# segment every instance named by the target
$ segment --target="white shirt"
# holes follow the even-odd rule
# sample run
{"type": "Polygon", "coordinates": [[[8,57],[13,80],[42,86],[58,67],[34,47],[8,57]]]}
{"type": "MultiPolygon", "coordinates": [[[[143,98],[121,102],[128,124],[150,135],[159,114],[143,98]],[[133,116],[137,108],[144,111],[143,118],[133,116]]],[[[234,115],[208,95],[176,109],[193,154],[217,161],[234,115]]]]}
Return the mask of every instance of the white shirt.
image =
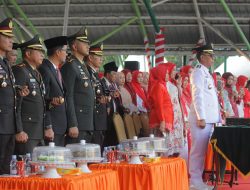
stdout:
{"type": "Polygon", "coordinates": [[[56,71],[58,68],[50,59],[48,59],[52,64],[56,71]]]}
{"type": "Polygon", "coordinates": [[[197,64],[194,70],[191,75],[190,81],[191,85],[192,99],[193,101],[191,105],[189,117],[189,120],[200,120],[204,119],[206,123],[216,123],[220,121],[220,112],[218,99],[213,79],[209,72],[208,68],[201,64],[197,64]]]}

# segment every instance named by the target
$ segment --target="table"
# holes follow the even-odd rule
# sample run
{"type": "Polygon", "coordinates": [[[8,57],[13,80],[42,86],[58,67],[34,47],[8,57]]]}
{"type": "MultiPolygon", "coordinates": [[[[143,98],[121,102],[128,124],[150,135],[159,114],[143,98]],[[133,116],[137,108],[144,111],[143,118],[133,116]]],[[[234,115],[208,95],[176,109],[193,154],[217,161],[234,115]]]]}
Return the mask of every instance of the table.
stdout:
{"type": "MultiPolygon", "coordinates": [[[[216,127],[214,128],[214,132],[211,139],[211,143],[213,144],[214,148],[216,151],[215,157],[219,157],[216,155],[219,153],[226,161],[230,162],[231,165],[244,176],[248,176],[250,173],[250,146],[248,145],[250,140],[250,127],[244,126],[224,126],[220,127],[216,127]]],[[[217,167],[218,167],[219,163],[218,159],[216,159],[215,158],[217,167]]],[[[232,179],[231,177],[230,186],[232,186],[233,182],[233,178],[232,179]]],[[[217,187],[218,182],[218,178],[217,176],[216,185],[217,187]]],[[[218,176],[218,172],[216,172],[217,174],[216,175],[218,176]]],[[[232,176],[233,177],[234,173],[232,173],[232,176]]]]}
{"type": "Polygon", "coordinates": [[[168,158],[164,159],[161,159],[161,162],[155,163],[137,164],[139,165],[123,163],[117,164],[96,164],[90,165],[90,169],[112,169],[118,172],[120,187],[121,190],[189,190],[188,182],[188,178],[186,164],[184,160],[180,158],[168,158]]]}
{"type": "Polygon", "coordinates": [[[212,136],[211,141],[213,144],[216,151],[220,154],[236,168],[242,175],[246,176],[250,174],[250,145],[249,147],[250,139],[250,127],[242,126],[226,126],[224,127],[215,127],[214,132],[212,136]]]}
{"type": "Polygon", "coordinates": [[[54,179],[50,179],[42,178],[38,176],[22,177],[0,177],[0,190],[120,190],[118,176],[117,172],[110,170],[102,170],[100,171],[94,171],[90,174],[83,174],[79,176],[63,176],[62,178],[54,179]]]}

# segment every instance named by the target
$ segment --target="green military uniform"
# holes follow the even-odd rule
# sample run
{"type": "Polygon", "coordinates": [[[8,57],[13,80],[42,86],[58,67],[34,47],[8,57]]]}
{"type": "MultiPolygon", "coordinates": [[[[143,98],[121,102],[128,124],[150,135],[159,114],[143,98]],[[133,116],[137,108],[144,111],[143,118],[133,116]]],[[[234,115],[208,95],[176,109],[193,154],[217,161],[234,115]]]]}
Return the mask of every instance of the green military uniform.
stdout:
{"type": "MultiPolygon", "coordinates": [[[[73,55],[71,55],[61,69],[63,80],[66,88],[67,114],[68,128],[74,127],[78,127],[79,133],[78,138],[71,138],[70,136],[66,136],[66,143],[74,143],[79,142],[80,139],[84,139],[88,142],[91,142],[94,129],[93,118],[95,99],[95,95],[92,86],[89,72],[86,65],[83,60],[79,60],[73,55]]],[[[70,42],[70,40],[78,40],[82,42],[89,43],[86,30],[81,29],[80,31],[73,35],[68,37],[70,42]]]]}
{"type": "MultiPolygon", "coordinates": [[[[104,138],[105,132],[107,129],[107,104],[105,103],[101,103],[100,104],[99,99],[101,96],[105,96],[105,92],[104,87],[98,75],[98,73],[89,63],[87,67],[88,68],[90,75],[93,88],[95,93],[95,97],[94,116],[94,131],[93,138],[92,142],[98,144],[102,147],[104,138]]],[[[102,56],[103,54],[103,44],[96,44],[98,45],[91,46],[89,52],[91,54],[98,56],[102,56]]]]}
{"type": "MultiPolygon", "coordinates": [[[[7,60],[0,56],[0,174],[5,174],[9,173],[9,165],[11,158],[12,153],[13,155],[14,149],[15,138],[16,126],[16,99],[15,86],[14,84],[15,80],[11,69],[7,60]]],[[[4,21],[0,23],[0,35],[9,37],[13,37],[12,28],[12,20],[8,18],[4,20],[4,21]]]]}
{"type": "MultiPolygon", "coordinates": [[[[37,69],[33,68],[29,63],[24,60],[22,64],[17,65],[13,67],[13,72],[15,76],[16,80],[16,84],[22,86],[28,86],[30,93],[26,96],[22,97],[18,94],[17,107],[17,133],[24,131],[28,136],[28,140],[26,143],[16,142],[15,153],[19,155],[23,155],[27,153],[31,153],[34,147],[39,145],[43,142],[44,132],[43,134],[44,128],[45,104],[44,100],[45,88],[40,74],[37,69]]],[[[42,45],[40,41],[38,36],[36,36],[32,39],[24,43],[19,45],[19,48],[23,49],[27,48],[36,50],[43,51],[42,45]]]]}

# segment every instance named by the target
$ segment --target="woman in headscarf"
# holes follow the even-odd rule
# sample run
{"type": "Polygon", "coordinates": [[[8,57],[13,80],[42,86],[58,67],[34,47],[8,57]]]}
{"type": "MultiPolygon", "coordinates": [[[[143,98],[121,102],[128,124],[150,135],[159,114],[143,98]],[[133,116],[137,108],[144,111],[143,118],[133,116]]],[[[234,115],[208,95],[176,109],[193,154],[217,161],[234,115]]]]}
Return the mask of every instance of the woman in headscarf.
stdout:
{"type": "Polygon", "coordinates": [[[185,73],[180,73],[182,80],[182,96],[184,100],[188,110],[189,110],[192,102],[191,92],[190,90],[189,75],[185,73]]]}
{"type": "Polygon", "coordinates": [[[188,124],[188,116],[190,109],[190,108],[192,101],[190,89],[189,79],[189,75],[185,73],[180,73],[181,79],[182,79],[182,83],[181,88],[182,86],[182,91],[180,99],[180,101],[182,108],[184,117],[185,125],[184,125],[186,130],[188,146],[188,153],[190,153],[191,147],[191,137],[190,126],[188,124]]]}
{"type": "Polygon", "coordinates": [[[138,112],[138,111],[137,107],[133,103],[131,95],[127,89],[126,87],[125,89],[125,76],[124,72],[121,72],[117,73],[117,82],[118,88],[120,93],[123,106],[126,109],[125,112],[128,113],[138,112]]]}
{"type": "Polygon", "coordinates": [[[169,76],[168,72],[169,68],[164,65],[161,64],[156,67],[155,67],[153,72],[150,72],[150,78],[155,80],[151,81],[151,89],[149,92],[148,99],[150,110],[149,118],[149,122],[150,128],[153,128],[155,132],[156,136],[162,136],[164,135],[159,133],[164,133],[169,134],[173,129],[173,110],[172,106],[171,99],[167,90],[166,85],[167,80],[168,82],[169,76]]]}
{"type": "Polygon", "coordinates": [[[239,117],[238,111],[237,104],[236,102],[238,98],[238,94],[236,90],[236,87],[232,84],[234,84],[234,77],[232,73],[231,72],[227,72],[223,74],[222,77],[225,81],[225,88],[224,86],[225,92],[223,92],[223,96],[228,96],[228,97],[230,104],[230,106],[227,101],[227,97],[224,98],[225,106],[226,111],[228,112],[230,117],[239,117]],[[231,107],[233,111],[233,113],[232,114],[231,107]]]}
{"type": "Polygon", "coordinates": [[[244,118],[249,118],[250,116],[249,112],[250,110],[250,94],[246,87],[246,86],[248,79],[249,78],[243,75],[239,75],[237,79],[236,88],[238,92],[238,101],[237,108],[238,106],[239,117],[244,118]]]}
{"type": "Polygon", "coordinates": [[[143,78],[142,87],[147,95],[148,92],[148,87],[149,77],[149,73],[147,72],[143,72],[143,78]]]}
{"type": "MultiPolygon", "coordinates": [[[[173,125],[174,130],[169,133],[171,133],[170,137],[173,137],[172,141],[173,145],[171,147],[172,149],[170,154],[174,156],[178,156],[180,153],[184,152],[184,146],[185,144],[186,150],[187,148],[187,144],[186,143],[184,144],[184,137],[185,132],[184,123],[184,119],[183,114],[180,103],[181,91],[181,77],[177,75],[176,74],[176,65],[173,63],[167,62],[166,66],[171,69],[169,71],[170,79],[167,83],[166,85],[171,98],[172,106],[173,104],[174,120],[174,127],[173,125]]],[[[186,153],[187,153],[187,150],[186,151],[185,149],[186,153]]]]}
{"type": "Polygon", "coordinates": [[[190,79],[191,74],[193,70],[193,67],[190,65],[186,65],[184,66],[180,69],[181,74],[182,73],[183,73],[187,74],[190,79]]]}
{"type": "Polygon", "coordinates": [[[134,91],[131,83],[132,81],[132,74],[130,70],[126,69],[125,69],[120,72],[123,72],[125,76],[125,82],[124,86],[131,96],[133,104],[136,105],[136,95],[134,91]]]}
{"type": "MultiPolygon", "coordinates": [[[[221,78],[220,76],[219,78],[217,73],[213,73],[212,75],[216,89],[217,89],[217,93],[220,106],[220,111],[223,125],[225,122],[225,118],[226,118],[228,114],[226,113],[224,100],[223,97],[224,83],[222,79],[221,78]]],[[[229,99],[228,100],[229,102],[229,99]]]]}
{"type": "Polygon", "coordinates": [[[247,90],[245,94],[246,98],[246,100],[244,102],[244,117],[246,118],[250,118],[250,80],[248,80],[246,86],[246,90],[247,90]]]}
{"type": "Polygon", "coordinates": [[[143,89],[141,85],[142,85],[143,77],[142,72],[138,71],[133,71],[132,76],[132,81],[131,83],[134,91],[136,95],[136,105],[139,111],[142,112],[149,112],[147,111],[149,108],[146,95],[144,90],[143,89]]]}

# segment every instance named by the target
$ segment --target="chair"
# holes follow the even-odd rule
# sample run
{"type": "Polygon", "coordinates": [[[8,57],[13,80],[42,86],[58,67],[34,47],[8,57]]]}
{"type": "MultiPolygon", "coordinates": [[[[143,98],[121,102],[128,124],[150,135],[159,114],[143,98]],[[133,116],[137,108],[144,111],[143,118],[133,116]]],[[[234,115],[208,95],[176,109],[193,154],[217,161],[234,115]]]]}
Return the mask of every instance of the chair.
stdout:
{"type": "Polygon", "coordinates": [[[139,135],[142,128],[142,125],[141,120],[139,114],[135,113],[132,114],[134,115],[132,115],[135,128],[136,135],[139,135]]]}
{"type": "Polygon", "coordinates": [[[136,133],[134,125],[132,116],[128,114],[124,114],[124,120],[126,132],[128,138],[131,139],[135,136],[136,136],[136,133]]]}
{"type": "Polygon", "coordinates": [[[125,133],[124,123],[121,116],[117,113],[114,113],[113,116],[113,121],[117,136],[118,141],[121,142],[123,140],[127,139],[126,132],[125,133]]]}
{"type": "Polygon", "coordinates": [[[147,137],[151,134],[149,133],[152,133],[149,127],[149,121],[148,114],[146,113],[142,113],[140,114],[140,118],[142,125],[142,135],[147,137]]]}

